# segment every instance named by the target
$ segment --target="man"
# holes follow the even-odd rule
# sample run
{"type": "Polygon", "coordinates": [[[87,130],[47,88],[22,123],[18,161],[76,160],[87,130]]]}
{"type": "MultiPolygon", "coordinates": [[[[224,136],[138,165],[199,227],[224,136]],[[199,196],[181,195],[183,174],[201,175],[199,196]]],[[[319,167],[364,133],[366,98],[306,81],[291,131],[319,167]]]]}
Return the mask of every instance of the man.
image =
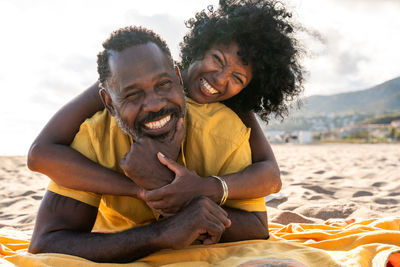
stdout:
{"type": "MultiPolygon", "coordinates": [[[[225,147],[215,148],[211,140],[209,147],[201,146],[196,148],[201,142],[203,127],[206,123],[196,119],[197,113],[202,112],[203,105],[189,104],[187,117],[185,122],[186,138],[181,148],[183,133],[182,118],[185,114],[185,103],[179,74],[174,69],[170,53],[165,43],[154,33],[141,28],[128,27],[117,31],[103,44],[106,50],[99,54],[98,69],[102,86],[101,96],[108,111],[101,112],[85,122],[76,136],[71,146],[92,160],[111,169],[122,171],[119,165],[120,159],[127,155],[123,164],[125,172],[130,172],[130,168],[138,165],[134,173],[139,177],[131,177],[137,184],[147,189],[157,188],[171,180],[171,173],[165,168],[145,169],[160,164],[155,156],[158,150],[163,153],[158,156],[162,158],[164,154],[203,176],[214,174],[235,172],[251,164],[249,145],[243,140],[232,152],[226,147],[227,152],[223,154],[225,147]],[[199,128],[193,127],[194,121],[201,124],[199,128]],[[215,159],[209,158],[218,153],[222,155],[215,159]]],[[[221,239],[229,241],[257,238],[264,238],[268,235],[265,218],[265,214],[258,204],[250,200],[242,201],[232,201],[231,208],[218,206],[215,202],[205,197],[195,199],[175,215],[168,218],[162,218],[139,199],[139,188],[137,198],[96,194],[74,190],[50,183],[41,205],[29,249],[33,253],[53,252],[74,255],[100,262],[129,262],[164,248],[182,248],[198,240],[206,244],[216,243],[221,239]]],[[[216,129],[218,135],[222,134],[223,129],[216,129]]]]}

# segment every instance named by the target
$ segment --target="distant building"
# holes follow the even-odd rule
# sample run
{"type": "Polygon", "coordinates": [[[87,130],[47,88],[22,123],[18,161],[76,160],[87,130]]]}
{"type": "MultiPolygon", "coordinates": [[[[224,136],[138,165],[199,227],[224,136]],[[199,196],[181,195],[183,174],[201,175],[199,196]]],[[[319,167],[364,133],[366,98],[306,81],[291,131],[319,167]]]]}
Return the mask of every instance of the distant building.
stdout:
{"type": "Polygon", "coordinates": [[[298,140],[300,144],[311,144],[312,142],[312,132],[310,131],[299,131],[298,140]]]}
{"type": "Polygon", "coordinates": [[[397,129],[400,129],[400,120],[395,120],[391,122],[391,126],[397,129]]]}

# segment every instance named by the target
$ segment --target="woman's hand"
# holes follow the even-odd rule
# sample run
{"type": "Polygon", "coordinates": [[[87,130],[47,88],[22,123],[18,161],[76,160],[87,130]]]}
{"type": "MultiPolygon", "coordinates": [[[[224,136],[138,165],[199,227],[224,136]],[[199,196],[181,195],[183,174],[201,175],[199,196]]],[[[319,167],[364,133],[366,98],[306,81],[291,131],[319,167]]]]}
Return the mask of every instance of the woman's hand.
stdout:
{"type": "Polygon", "coordinates": [[[189,170],[170,159],[160,152],[157,155],[160,162],[167,167],[173,172],[175,173],[175,178],[171,183],[160,188],[150,191],[144,191],[143,198],[150,207],[154,210],[166,217],[174,215],[181,209],[190,203],[196,197],[203,195],[207,179],[198,176],[196,172],[189,170]]]}
{"type": "Polygon", "coordinates": [[[167,142],[161,142],[156,139],[145,136],[141,138],[132,144],[130,152],[127,153],[124,158],[120,160],[120,166],[127,177],[128,177],[141,187],[147,190],[151,190],[159,188],[168,184],[174,179],[174,173],[162,164],[161,165],[156,155],[158,151],[161,151],[170,157],[176,160],[180,152],[181,144],[185,134],[183,124],[183,118],[179,119],[176,127],[176,131],[172,139],[167,142]]]}

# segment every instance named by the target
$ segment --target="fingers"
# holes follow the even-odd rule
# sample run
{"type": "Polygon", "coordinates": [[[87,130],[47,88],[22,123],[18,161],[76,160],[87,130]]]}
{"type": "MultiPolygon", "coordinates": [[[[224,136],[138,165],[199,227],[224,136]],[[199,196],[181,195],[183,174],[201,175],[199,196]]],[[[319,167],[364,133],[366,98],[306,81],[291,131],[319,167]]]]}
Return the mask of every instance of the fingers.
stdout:
{"type": "Polygon", "coordinates": [[[180,144],[182,141],[185,135],[184,122],[183,118],[179,118],[179,119],[176,126],[176,131],[174,135],[174,142],[180,144]]]}
{"type": "Polygon", "coordinates": [[[138,193],[138,198],[143,200],[146,201],[146,194],[147,196],[146,192],[147,192],[145,189],[141,188],[139,188],[138,193]]]}
{"type": "Polygon", "coordinates": [[[120,159],[119,164],[122,169],[124,169],[124,167],[126,163],[126,158],[124,157],[120,159]]]}
{"type": "Polygon", "coordinates": [[[145,196],[146,201],[151,202],[162,200],[164,196],[164,192],[163,188],[159,188],[161,189],[150,190],[152,191],[146,191],[144,196],[145,196]]]}
{"type": "Polygon", "coordinates": [[[159,209],[153,209],[154,211],[160,214],[164,217],[170,217],[175,215],[177,213],[167,212],[166,211],[159,209]]]}
{"type": "Polygon", "coordinates": [[[227,227],[230,227],[231,223],[228,217],[228,213],[223,209],[215,203],[208,199],[201,198],[199,203],[202,207],[202,211],[206,211],[203,214],[205,219],[204,224],[207,235],[207,237],[202,236],[203,244],[207,245],[217,243],[220,239],[223,233],[227,227]]]}
{"type": "Polygon", "coordinates": [[[218,243],[225,229],[225,227],[221,221],[214,217],[215,218],[209,218],[209,221],[207,227],[207,233],[208,233],[207,237],[203,240],[203,244],[208,245],[218,243]]]}
{"type": "Polygon", "coordinates": [[[167,167],[177,175],[180,175],[183,167],[174,161],[166,157],[163,153],[159,152],[158,151],[157,156],[158,158],[161,163],[167,167]]]}
{"type": "Polygon", "coordinates": [[[228,219],[228,214],[224,209],[217,205],[218,204],[212,203],[215,204],[217,207],[215,209],[211,209],[210,212],[213,216],[217,218],[220,222],[222,222],[225,227],[228,228],[231,226],[231,222],[229,218],[228,219]]]}

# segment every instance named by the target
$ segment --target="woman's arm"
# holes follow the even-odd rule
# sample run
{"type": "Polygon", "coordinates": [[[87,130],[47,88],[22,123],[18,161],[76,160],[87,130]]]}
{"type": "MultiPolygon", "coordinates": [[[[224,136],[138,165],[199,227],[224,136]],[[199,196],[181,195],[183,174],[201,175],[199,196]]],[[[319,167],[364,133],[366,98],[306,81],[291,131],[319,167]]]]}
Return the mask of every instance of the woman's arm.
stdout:
{"type": "Polygon", "coordinates": [[[229,192],[228,199],[241,199],[254,198],[266,196],[280,191],[282,184],[280,177],[280,171],[273,152],[253,112],[247,112],[249,113],[239,115],[245,125],[249,128],[251,128],[250,142],[253,164],[244,169],[243,171],[223,176],[228,186],[229,192]]]}
{"type": "MultiPolygon", "coordinates": [[[[240,116],[247,127],[251,128],[250,144],[251,148],[253,164],[239,172],[221,176],[227,184],[228,188],[228,199],[246,199],[263,197],[273,193],[279,192],[281,188],[280,171],[271,148],[262,131],[253,112],[240,116]]],[[[147,204],[157,211],[165,216],[171,216],[177,212],[194,198],[201,195],[208,197],[217,203],[221,201],[223,193],[221,182],[213,177],[200,177],[193,171],[189,170],[164,156],[159,156],[160,162],[165,165],[175,173],[175,178],[172,183],[159,189],[145,192],[143,197],[147,204]]]]}
{"type": "Polygon", "coordinates": [[[33,143],[30,148],[28,155],[28,167],[33,171],[39,172],[48,176],[58,184],[69,188],[105,194],[124,195],[137,196],[138,186],[128,178],[122,174],[112,171],[93,162],[78,152],[69,147],[84,120],[90,117],[98,111],[104,109],[102,102],[98,93],[99,89],[99,83],[97,82],[81,94],[61,108],[50,120],[33,143]]]}

